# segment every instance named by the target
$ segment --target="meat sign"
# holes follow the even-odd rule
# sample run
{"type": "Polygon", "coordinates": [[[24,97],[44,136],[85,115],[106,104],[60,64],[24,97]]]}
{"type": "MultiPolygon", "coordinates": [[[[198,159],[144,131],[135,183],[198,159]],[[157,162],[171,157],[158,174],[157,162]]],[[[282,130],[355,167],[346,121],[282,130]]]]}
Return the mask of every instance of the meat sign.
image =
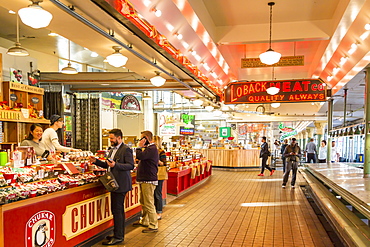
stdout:
{"type": "Polygon", "coordinates": [[[288,102],[309,102],[326,101],[326,84],[318,79],[304,79],[302,80],[267,81],[239,82],[234,82],[228,85],[224,94],[225,104],[261,103],[288,102]],[[276,87],[280,89],[278,93],[274,95],[267,94],[267,89],[271,87],[276,87]]]}

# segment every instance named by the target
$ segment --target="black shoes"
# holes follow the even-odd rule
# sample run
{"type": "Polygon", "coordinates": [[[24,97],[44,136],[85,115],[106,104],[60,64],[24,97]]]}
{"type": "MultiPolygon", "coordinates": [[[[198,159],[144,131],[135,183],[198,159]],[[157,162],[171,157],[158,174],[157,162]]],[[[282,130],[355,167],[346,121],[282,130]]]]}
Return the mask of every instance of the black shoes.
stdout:
{"type": "Polygon", "coordinates": [[[109,240],[102,243],[104,245],[115,245],[119,243],[123,242],[124,239],[123,238],[121,239],[116,238],[112,236],[107,236],[107,239],[110,238],[109,240]]]}

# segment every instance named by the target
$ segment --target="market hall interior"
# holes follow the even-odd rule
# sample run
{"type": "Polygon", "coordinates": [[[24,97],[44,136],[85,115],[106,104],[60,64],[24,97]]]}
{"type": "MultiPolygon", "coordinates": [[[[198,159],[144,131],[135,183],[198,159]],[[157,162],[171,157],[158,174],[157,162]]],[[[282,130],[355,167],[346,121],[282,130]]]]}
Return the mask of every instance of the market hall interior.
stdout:
{"type": "MultiPolygon", "coordinates": [[[[129,227],[125,244],[134,246],[138,244],[171,245],[206,245],[210,242],[221,246],[233,244],[277,246],[330,246],[330,242],[337,243],[334,237],[328,240],[328,235],[336,235],[340,241],[350,246],[369,241],[369,223],[370,125],[369,69],[370,53],[370,0],[326,0],[318,1],[288,0],[275,2],[246,0],[94,0],[90,1],[64,0],[27,1],[23,0],[0,0],[0,12],[1,150],[9,150],[0,154],[7,155],[16,150],[32,123],[39,123],[46,129],[52,114],[61,114],[70,128],[64,129],[60,139],[64,143],[79,149],[95,152],[107,148],[109,143],[106,137],[109,129],[120,128],[125,132],[125,141],[134,148],[142,130],[150,130],[163,137],[173,166],[169,172],[168,193],[179,196],[165,206],[162,229],[154,235],[137,238],[138,230],[129,227]],[[326,140],[326,164],[306,164],[303,157],[299,171],[299,182],[296,189],[282,188],[281,155],[279,146],[274,143],[295,137],[303,151],[312,137],[318,151],[322,140],[326,140]],[[51,22],[40,28],[27,26],[19,11],[32,2],[52,14],[51,22]],[[261,164],[259,153],[261,136],[267,136],[271,154],[269,163],[278,170],[272,176],[257,177],[256,170],[261,164]],[[187,157],[196,153],[212,163],[212,174],[198,172],[206,166],[197,159],[186,161],[187,157]],[[171,181],[184,173],[192,178],[188,184],[174,185],[171,181]],[[241,198],[227,185],[234,182],[252,190],[240,191],[241,198]],[[286,225],[294,233],[293,226],[301,229],[300,235],[279,235],[286,225]],[[262,57],[269,53],[279,58],[276,62],[263,61],[262,57]],[[321,230],[329,224],[335,232],[321,230]],[[214,205],[229,198],[230,204],[214,205]],[[296,215],[286,214],[286,209],[293,209],[296,215]],[[301,212],[298,205],[307,207],[307,212],[301,212]],[[283,224],[283,229],[275,229],[275,225],[283,224]],[[178,224],[182,219],[188,228],[178,224]],[[269,218],[274,219],[271,230],[269,218]],[[200,173],[193,177],[192,171],[200,173]]],[[[36,198],[1,205],[3,214],[12,210],[11,205],[26,205],[52,196],[37,194],[36,198]]],[[[64,239],[85,241],[83,233],[59,234],[64,239]]],[[[70,190],[94,190],[99,186],[95,184],[70,190]]],[[[67,190],[54,192],[64,196],[68,194],[67,190]]],[[[128,216],[138,216],[135,208],[128,216]]],[[[6,240],[2,235],[0,245],[6,240]]]]}

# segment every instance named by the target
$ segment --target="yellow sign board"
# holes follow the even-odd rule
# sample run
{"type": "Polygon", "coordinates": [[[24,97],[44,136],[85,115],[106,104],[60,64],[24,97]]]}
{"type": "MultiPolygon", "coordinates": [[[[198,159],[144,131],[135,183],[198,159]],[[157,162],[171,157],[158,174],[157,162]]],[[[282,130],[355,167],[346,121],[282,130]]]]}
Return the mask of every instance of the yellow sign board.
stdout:
{"type": "Polygon", "coordinates": [[[28,93],[42,94],[43,96],[44,92],[44,89],[42,88],[36,87],[14,82],[10,82],[10,89],[21,91],[30,92],[28,93]]]}
{"type": "Polygon", "coordinates": [[[289,56],[281,57],[280,61],[278,63],[271,65],[267,65],[262,63],[259,58],[242,58],[241,61],[241,68],[249,68],[268,67],[275,67],[294,66],[304,66],[304,57],[303,55],[301,56],[289,56]]]}

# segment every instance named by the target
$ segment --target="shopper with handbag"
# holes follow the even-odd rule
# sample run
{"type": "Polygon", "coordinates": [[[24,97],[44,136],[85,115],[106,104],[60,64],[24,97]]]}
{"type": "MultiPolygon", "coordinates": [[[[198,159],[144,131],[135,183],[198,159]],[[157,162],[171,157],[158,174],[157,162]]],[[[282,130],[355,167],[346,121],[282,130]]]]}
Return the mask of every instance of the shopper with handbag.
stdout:
{"type": "Polygon", "coordinates": [[[122,242],[124,239],[124,225],[125,221],[124,202],[125,196],[127,192],[132,190],[132,180],[130,171],[134,169],[133,151],[127,145],[123,143],[122,132],[120,129],[112,129],[109,133],[109,137],[111,145],[112,146],[105,161],[100,160],[90,156],[90,161],[94,164],[104,168],[109,168],[111,173],[112,173],[118,184],[119,188],[111,192],[110,196],[111,200],[111,211],[113,215],[114,227],[113,231],[114,235],[106,237],[108,241],[101,243],[104,245],[115,245],[122,242]]]}
{"type": "Polygon", "coordinates": [[[301,157],[301,150],[297,143],[295,138],[291,138],[291,144],[286,147],[285,150],[284,154],[287,159],[286,169],[283,177],[283,181],[282,188],[285,188],[289,177],[290,171],[292,170],[291,188],[294,189],[295,187],[296,176],[300,159],[301,157]]]}
{"type": "Polygon", "coordinates": [[[261,139],[262,145],[261,143],[260,158],[262,158],[262,164],[261,173],[257,175],[260,176],[264,176],[264,170],[267,169],[270,171],[270,177],[276,171],[273,169],[268,165],[267,164],[268,157],[272,155],[271,154],[268,147],[267,141],[266,141],[267,139],[264,135],[261,139]]]}
{"type": "Polygon", "coordinates": [[[158,170],[158,184],[155,189],[154,194],[154,201],[158,220],[162,220],[163,203],[162,192],[163,184],[164,180],[168,179],[167,169],[166,156],[165,152],[162,148],[161,142],[161,138],[158,136],[154,136],[154,143],[156,144],[158,151],[159,155],[158,170]]]}

